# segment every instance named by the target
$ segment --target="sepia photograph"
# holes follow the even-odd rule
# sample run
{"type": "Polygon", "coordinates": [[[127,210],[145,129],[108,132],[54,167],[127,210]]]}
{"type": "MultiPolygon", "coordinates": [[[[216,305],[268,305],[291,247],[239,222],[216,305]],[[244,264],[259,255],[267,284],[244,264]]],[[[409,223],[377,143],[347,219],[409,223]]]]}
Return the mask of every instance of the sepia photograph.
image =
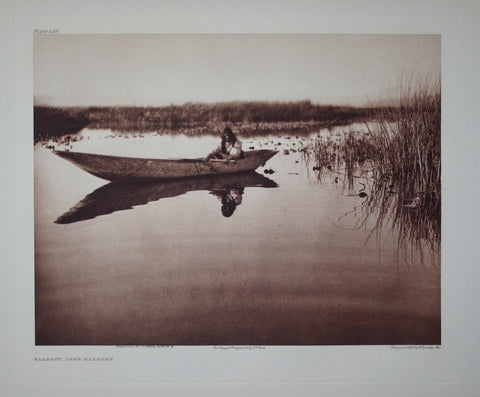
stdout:
{"type": "Polygon", "coordinates": [[[60,34],[33,35],[34,278],[35,346],[128,345],[216,346],[441,345],[441,220],[442,216],[441,121],[441,35],[424,34],[178,34],[60,34]]]}

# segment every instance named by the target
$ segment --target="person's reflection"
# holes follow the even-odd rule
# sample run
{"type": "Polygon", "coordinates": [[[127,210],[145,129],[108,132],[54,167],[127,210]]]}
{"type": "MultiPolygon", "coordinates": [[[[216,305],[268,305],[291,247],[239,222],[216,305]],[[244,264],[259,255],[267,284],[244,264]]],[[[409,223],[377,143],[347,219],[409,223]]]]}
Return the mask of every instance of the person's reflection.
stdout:
{"type": "Polygon", "coordinates": [[[235,210],[237,206],[242,203],[242,198],[244,191],[244,187],[236,188],[232,188],[228,190],[212,191],[211,193],[217,196],[220,200],[222,204],[221,210],[223,217],[231,217],[235,210]]]}

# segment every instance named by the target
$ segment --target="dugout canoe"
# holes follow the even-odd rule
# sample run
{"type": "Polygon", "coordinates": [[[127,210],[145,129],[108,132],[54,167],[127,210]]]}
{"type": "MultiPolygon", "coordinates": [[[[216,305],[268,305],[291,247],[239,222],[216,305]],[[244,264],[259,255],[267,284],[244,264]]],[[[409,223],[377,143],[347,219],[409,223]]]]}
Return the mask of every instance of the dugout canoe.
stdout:
{"type": "Polygon", "coordinates": [[[250,172],[211,176],[195,177],[152,182],[153,183],[129,184],[112,182],[105,185],[88,194],[68,211],[58,217],[55,223],[60,224],[67,224],[90,219],[120,211],[127,210],[166,198],[178,197],[192,191],[208,191],[212,194],[217,196],[232,189],[242,190],[246,188],[274,188],[278,186],[276,182],[251,170],[250,172]]]}
{"type": "Polygon", "coordinates": [[[156,159],[125,157],[77,152],[53,150],[53,153],[62,158],[69,161],[90,174],[114,182],[132,182],[162,180],[226,174],[253,171],[264,164],[278,152],[274,150],[258,150],[246,151],[243,159],[233,161],[194,159],[156,159]]]}

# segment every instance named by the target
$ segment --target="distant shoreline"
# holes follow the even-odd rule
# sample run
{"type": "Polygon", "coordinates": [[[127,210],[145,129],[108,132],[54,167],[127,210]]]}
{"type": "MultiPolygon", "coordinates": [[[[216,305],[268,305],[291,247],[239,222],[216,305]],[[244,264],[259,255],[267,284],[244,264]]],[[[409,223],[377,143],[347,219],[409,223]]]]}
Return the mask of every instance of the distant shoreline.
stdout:
{"type": "Polygon", "coordinates": [[[227,125],[233,127],[238,134],[248,136],[287,131],[298,134],[310,133],[318,129],[351,124],[358,121],[365,121],[375,118],[381,108],[369,107],[360,108],[347,106],[317,105],[307,101],[298,102],[236,102],[212,104],[192,103],[159,107],[62,107],[34,106],[34,138],[36,142],[46,139],[75,133],[86,127],[94,129],[110,129],[120,132],[140,132],[183,133],[189,135],[199,135],[216,134],[227,125]]]}

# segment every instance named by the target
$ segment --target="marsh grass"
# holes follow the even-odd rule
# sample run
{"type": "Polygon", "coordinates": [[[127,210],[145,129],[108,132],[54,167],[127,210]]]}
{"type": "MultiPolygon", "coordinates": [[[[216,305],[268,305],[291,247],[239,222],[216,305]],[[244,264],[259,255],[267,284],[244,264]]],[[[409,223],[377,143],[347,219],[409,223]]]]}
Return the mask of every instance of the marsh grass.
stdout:
{"type": "Polygon", "coordinates": [[[428,78],[414,85],[403,83],[400,87],[399,105],[395,107],[385,108],[377,114],[377,122],[367,124],[369,139],[374,150],[369,154],[375,162],[378,171],[383,175],[389,175],[394,181],[400,181],[402,186],[407,186],[417,193],[428,194],[435,194],[440,198],[441,188],[441,161],[440,157],[441,149],[441,100],[440,81],[428,78]]]}
{"type": "Polygon", "coordinates": [[[399,97],[397,106],[382,107],[378,110],[374,121],[365,122],[366,132],[355,131],[351,129],[336,137],[317,137],[314,143],[303,151],[314,158],[319,177],[328,170],[342,176],[343,182],[348,188],[348,193],[361,193],[358,187],[362,185],[362,191],[369,190],[361,209],[355,211],[359,227],[364,227],[369,217],[375,212],[377,217],[369,237],[381,229],[388,221],[399,233],[400,239],[408,239],[419,247],[425,243],[435,249],[439,249],[441,233],[441,102],[440,81],[428,78],[416,84],[401,84],[399,97]],[[355,184],[356,179],[363,181],[355,184]]]}
{"type": "Polygon", "coordinates": [[[395,211],[392,219],[393,225],[402,235],[419,244],[423,241],[439,249],[441,234],[441,89],[440,80],[427,78],[414,84],[400,84],[399,104],[380,114],[377,122],[368,128],[369,139],[375,149],[372,156],[376,172],[376,180],[383,181],[388,178],[396,193],[395,211]]]}
{"type": "Polygon", "coordinates": [[[298,134],[310,134],[320,128],[347,125],[373,116],[376,109],[368,107],[363,108],[314,104],[307,100],[295,102],[257,102],[197,103],[189,103],[159,107],[74,107],[52,108],[45,106],[36,106],[34,110],[35,138],[57,136],[74,133],[76,128],[86,126],[92,129],[110,129],[116,133],[131,133],[156,132],[160,134],[182,134],[193,136],[216,134],[228,125],[237,133],[244,136],[257,136],[282,132],[298,134]]]}

